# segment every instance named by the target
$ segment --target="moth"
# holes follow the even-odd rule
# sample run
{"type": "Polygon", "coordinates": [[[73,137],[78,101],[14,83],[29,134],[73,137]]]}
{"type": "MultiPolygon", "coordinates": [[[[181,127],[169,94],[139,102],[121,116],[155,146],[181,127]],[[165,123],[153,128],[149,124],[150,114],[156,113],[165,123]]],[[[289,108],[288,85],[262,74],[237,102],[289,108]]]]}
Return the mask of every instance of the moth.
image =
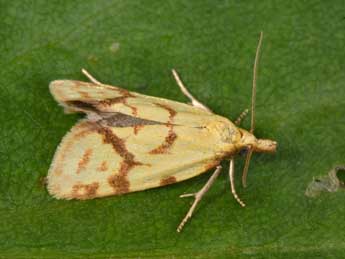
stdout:
{"type": "Polygon", "coordinates": [[[229,171],[231,192],[241,206],[245,206],[236,193],[234,182],[234,156],[244,149],[247,153],[242,182],[245,187],[249,162],[253,152],[275,152],[277,143],[267,139],[257,139],[254,135],[254,113],[256,86],[256,69],[262,38],[261,32],[254,63],[251,117],[251,127],[250,131],[238,127],[248,110],[244,111],[234,123],[224,117],[214,114],[210,109],[195,98],[184,85],[176,71],[172,72],[183,94],[190,98],[191,104],[186,104],[165,99],[144,95],[117,87],[104,84],[98,81],[85,70],[81,70],[89,79],[91,83],[69,80],[58,80],[50,83],[50,90],[56,101],[64,107],[66,112],[80,112],[86,114],[86,118],[80,120],[66,135],[57,149],[47,176],[47,189],[56,199],[90,199],[107,196],[124,194],[172,184],[194,177],[211,169],[216,168],[204,187],[195,193],[181,195],[180,197],[195,197],[194,202],[176,230],[180,232],[187,221],[192,215],[196,206],[221,172],[220,162],[227,158],[230,162],[229,171]]]}

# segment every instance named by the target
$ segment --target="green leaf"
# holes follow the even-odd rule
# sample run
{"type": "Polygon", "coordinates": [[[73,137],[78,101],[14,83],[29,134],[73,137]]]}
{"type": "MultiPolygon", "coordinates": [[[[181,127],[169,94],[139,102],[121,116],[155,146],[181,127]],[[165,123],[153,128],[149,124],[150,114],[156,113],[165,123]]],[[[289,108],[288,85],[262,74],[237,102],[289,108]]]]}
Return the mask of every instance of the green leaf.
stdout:
{"type": "MultiPolygon", "coordinates": [[[[325,175],[336,165],[345,163],[345,33],[345,7],[342,0],[326,1],[222,1],[218,0],[190,1],[114,0],[84,1],[1,1],[0,2],[0,124],[0,258],[122,258],[127,257],[164,258],[276,258],[343,258],[345,249],[344,236],[345,192],[325,193],[315,198],[308,198],[303,194],[314,176],[325,175]],[[79,70],[84,67],[100,81],[145,94],[167,98],[183,102],[187,101],[180,92],[170,73],[171,68],[176,68],[193,94],[216,112],[233,120],[250,105],[252,68],[260,30],[265,31],[257,85],[256,136],[278,140],[279,146],[276,155],[254,154],[249,170],[248,187],[244,190],[240,185],[240,174],[243,167],[243,156],[236,159],[237,191],[248,207],[242,209],[232,197],[226,170],[228,165],[224,163],[224,172],[198,207],[195,214],[182,233],[177,234],[175,229],[189,208],[191,200],[177,198],[182,193],[197,191],[207,180],[211,173],[177,184],[122,196],[84,201],[70,201],[56,200],[48,194],[42,180],[46,175],[53,155],[62,137],[81,116],[77,115],[65,115],[49,93],[48,83],[56,79],[69,79],[86,80],[79,70]]],[[[248,118],[244,124],[248,128],[248,118]]]]}

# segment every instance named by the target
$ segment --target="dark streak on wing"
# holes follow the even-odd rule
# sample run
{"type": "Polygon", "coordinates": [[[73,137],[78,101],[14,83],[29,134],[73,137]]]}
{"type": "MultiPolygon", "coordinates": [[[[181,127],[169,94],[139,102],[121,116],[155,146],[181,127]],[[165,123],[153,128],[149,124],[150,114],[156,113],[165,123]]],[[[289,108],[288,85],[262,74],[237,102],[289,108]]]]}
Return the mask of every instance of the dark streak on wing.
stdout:
{"type": "Polygon", "coordinates": [[[115,127],[129,127],[147,125],[160,125],[165,124],[156,121],[148,120],[136,117],[135,117],[121,113],[117,113],[105,114],[101,113],[100,116],[104,118],[99,121],[102,125],[104,123],[105,125],[115,127]]]}
{"type": "Polygon", "coordinates": [[[67,101],[66,104],[67,105],[73,109],[75,109],[79,111],[86,112],[93,112],[97,113],[98,112],[97,108],[95,108],[93,103],[89,102],[79,101],[67,101]]]}
{"type": "Polygon", "coordinates": [[[176,183],[177,180],[175,176],[171,176],[161,179],[160,184],[160,186],[163,186],[171,184],[176,183]]]}
{"type": "Polygon", "coordinates": [[[164,123],[132,116],[121,113],[115,112],[108,113],[106,112],[100,112],[95,106],[98,104],[89,102],[79,101],[70,101],[65,104],[76,110],[88,113],[93,113],[99,115],[102,119],[98,120],[99,123],[104,126],[117,127],[136,127],[140,128],[140,126],[151,125],[167,125],[167,123],[164,123]]]}

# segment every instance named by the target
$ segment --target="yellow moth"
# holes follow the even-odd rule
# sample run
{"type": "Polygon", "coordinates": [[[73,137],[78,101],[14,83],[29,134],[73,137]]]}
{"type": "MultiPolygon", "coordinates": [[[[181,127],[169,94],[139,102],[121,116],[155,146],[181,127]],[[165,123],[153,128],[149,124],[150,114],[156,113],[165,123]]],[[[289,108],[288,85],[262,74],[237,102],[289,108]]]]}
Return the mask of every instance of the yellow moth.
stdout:
{"type": "Polygon", "coordinates": [[[230,159],[229,174],[232,193],[241,206],[245,206],[236,193],[234,183],[234,157],[240,150],[247,150],[247,157],[242,179],[244,186],[250,158],[253,152],[274,152],[276,148],[276,141],[258,139],[253,135],[254,125],[254,111],[256,67],[262,38],[261,34],[254,64],[254,70],[251,123],[251,130],[247,131],[237,126],[248,111],[243,112],[234,123],[221,116],[217,115],[191,95],[180,79],[174,69],[173,74],[181,90],[192,101],[191,105],[160,98],[144,95],[101,83],[83,69],[83,73],[90,79],[91,83],[68,80],[59,80],[51,82],[50,90],[55,99],[64,107],[66,112],[81,112],[86,114],[86,118],[79,121],[66,135],[57,149],[47,176],[47,187],[50,194],[59,199],[89,199],[113,195],[118,195],[162,186],[185,180],[201,174],[212,168],[217,168],[204,187],[196,193],[180,195],[183,197],[194,197],[195,201],[177,229],[179,233],[186,222],[191,216],[197,204],[210,187],[221,171],[220,162],[225,159],[230,159]]]}

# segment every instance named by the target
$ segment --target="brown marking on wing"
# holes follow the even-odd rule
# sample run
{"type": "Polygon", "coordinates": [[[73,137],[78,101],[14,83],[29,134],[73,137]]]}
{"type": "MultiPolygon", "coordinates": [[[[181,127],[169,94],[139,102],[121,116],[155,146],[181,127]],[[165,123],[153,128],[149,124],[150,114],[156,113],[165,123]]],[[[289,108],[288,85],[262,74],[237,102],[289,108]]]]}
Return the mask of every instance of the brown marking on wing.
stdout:
{"type": "Polygon", "coordinates": [[[117,194],[121,194],[128,193],[130,184],[126,176],[122,175],[111,175],[108,179],[108,181],[110,185],[114,189],[114,193],[117,194]]]}
{"type": "Polygon", "coordinates": [[[133,161],[131,160],[125,160],[121,162],[120,168],[118,173],[110,176],[108,178],[108,182],[110,186],[114,189],[114,194],[121,194],[129,192],[130,183],[127,178],[127,175],[131,168],[138,165],[142,165],[142,163],[133,161]]]}
{"type": "Polygon", "coordinates": [[[136,97],[134,95],[127,90],[122,88],[117,88],[116,90],[119,92],[124,96],[131,97],[136,97]]]}
{"type": "Polygon", "coordinates": [[[126,103],[123,104],[128,107],[132,110],[132,114],[133,116],[137,116],[137,108],[134,106],[130,105],[126,103]]]}
{"type": "Polygon", "coordinates": [[[128,180],[127,177],[128,172],[135,166],[139,165],[143,165],[142,163],[131,160],[127,161],[125,160],[121,162],[120,168],[118,174],[116,174],[109,176],[108,181],[109,185],[114,189],[114,194],[120,194],[129,193],[130,183],[128,180]]]}
{"type": "Polygon", "coordinates": [[[107,144],[111,144],[115,152],[119,154],[123,159],[121,163],[120,168],[118,173],[109,177],[108,180],[109,185],[114,189],[114,194],[121,194],[129,191],[129,187],[130,185],[128,180],[127,175],[132,168],[139,165],[144,165],[140,162],[136,161],[134,155],[127,150],[124,140],[115,135],[111,129],[103,127],[98,129],[98,133],[103,136],[103,142],[107,144]]]}
{"type": "Polygon", "coordinates": [[[80,86],[84,86],[86,85],[90,86],[92,85],[91,83],[75,80],[68,80],[73,83],[72,88],[76,89],[76,90],[80,88],[80,86]]]}
{"type": "Polygon", "coordinates": [[[95,197],[97,193],[97,189],[99,188],[99,183],[97,182],[93,182],[95,183],[87,184],[77,184],[72,187],[72,197],[78,199],[90,199],[95,197]]]}
{"type": "Polygon", "coordinates": [[[63,147],[61,150],[59,159],[55,162],[56,166],[56,168],[54,171],[54,175],[59,176],[61,175],[63,171],[63,167],[66,157],[66,155],[70,150],[75,143],[76,140],[77,142],[80,138],[85,137],[85,136],[94,132],[97,126],[93,123],[85,120],[79,123],[75,126],[74,127],[73,132],[75,132],[75,134],[69,139],[64,142],[63,147]]]}
{"type": "Polygon", "coordinates": [[[78,92],[79,92],[82,98],[86,99],[90,99],[90,96],[88,92],[83,91],[79,90],[78,92]]]}
{"type": "Polygon", "coordinates": [[[97,171],[104,172],[108,170],[108,166],[107,161],[103,161],[99,166],[97,169],[97,171]]]}
{"type": "Polygon", "coordinates": [[[177,181],[175,176],[171,176],[161,179],[160,184],[160,186],[163,186],[175,183],[177,181]]]}
{"type": "Polygon", "coordinates": [[[58,98],[59,99],[63,102],[66,98],[65,99],[64,92],[58,87],[55,86],[61,86],[63,84],[60,80],[59,82],[55,82],[55,85],[54,90],[53,90],[55,94],[58,98]]]}
{"type": "Polygon", "coordinates": [[[135,95],[132,94],[128,91],[124,89],[118,89],[118,91],[123,95],[118,97],[106,99],[99,102],[100,105],[109,106],[114,104],[121,103],[126,106],[128,107],[132,110],[132,114],[133,116],[137,116],[137,108],[134,106],[128,104],[127,102],[127,98],[135,98],[135,95]]]}
{"type": "Polygon", "coordinates": [[[84,130],[83,130],[75,134],[74,136],[76,140],[84,137],[94,132],[94,130],[92,129],[86,129],[84,130]]]}
{"type": "Polygon", "coordinates": [[[167,153],[170,148],[173,144],[177,138],[177,135],[173,130],[174,125],[173,124],[174,117],[176,116],[177,112],[170,107],[168,105],[159,103],[156,103],[154,104],[168,111],[169,113],[169,119],[166,125],[169,129],[168,134],[165,138],[164,142],[161,145],[154,149],[150,151],[149,150],[149,154],[160,154],[167,153]]]}
{"type": "Polygon", "coordinates": [[[83,169],[84,171],[89,161],[93,151],[91,150],[93,149],[87,149],[84,153],[78,164],[78,168],[77,169],[76,174],[79,174],[83,169]]]}
{"type": "Polygon", "coordinates": [[[81,122],[75,126],[74,130],[78,131],[74,136],[75,139],[78,139],[84,137],[89,134],[93,133],[96,129],[97,128],[95,124],[89,121],[86,120],[81,122]]]}
{"type": "Polygon", "coordinates": [[[112,145],[113,149],[125,160],[132,160],[134,159],[134,155],[127,150],[124,140],[120,138],[110,129],[106,127],[100,127],[97,132],[103,136],[103,141],[104,143],[112,145]]]}
{"type": "Polygon", "coordinates": [[[169,121],[171,124],[173,119],[176,115],[178,113],[169,106],[165,104],[157,103],[154,104],[162,108],[167,110],[169,113],[169,121]]]}
{"type": "Polygon", "coordinates": [[[124,103],[128,97],[126,96],[118,96],[120,97],[116,97],[103,100],[98,102],[98,104],[102,105],[103,106],[108,106],[119,103],[124,103]]]}
{"type": "Polygon", "coordinates": [[[151,154],[161,154],[166,153],[173,144],[177,137],[177,135],[173,132],[172,128],[170,128],[168,134],[165,138],[165,140],[161,145],[154,149],[149,152],[151,154]]]}
{"type": "Polygon", "coordinates": [[[140,129],[141,129],[145,126],[143,125],[135,125],[133,128],[135,136],[136,135],[137,135],[140,129]]]}

